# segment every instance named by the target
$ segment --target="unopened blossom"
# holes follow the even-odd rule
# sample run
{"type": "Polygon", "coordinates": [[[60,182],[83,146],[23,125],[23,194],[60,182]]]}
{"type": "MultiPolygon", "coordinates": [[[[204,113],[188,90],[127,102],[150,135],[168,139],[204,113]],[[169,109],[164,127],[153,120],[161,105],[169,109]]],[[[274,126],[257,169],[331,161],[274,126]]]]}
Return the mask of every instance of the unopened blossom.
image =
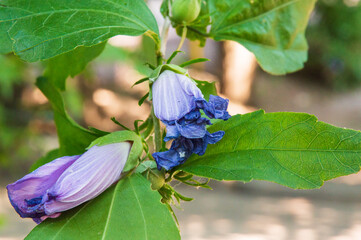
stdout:
{"type": "Polygon", "coordinates": [[[204,99],[202,93],[193,81],[186,76],[181,74],[177,74],[169,70],[167,70],[160,74],[160,75],[154,83],[152,87],[153,101],[155,115],[162,121],[172,121],[177,120],[183,117],[197,107],[195,100],[200,99],[204,99]]]}
{"type": "Polygon", "coordinates": [[[227,111],[228,104],[228,100],[217,96],[210,95],[209,101],[206,101],[202,93],[193,80],[184,75],[175,73],[166,69],[157,79],[152,87],[154,111],[155,115],[166,125],[167,130],[167,134],[164,140],[168,141],[175,138],[170,150],[166,152],[154,153],[153,155],[158,165],[158,169],[162,167],[168,170],[182,163],[193,153],[203,155],[208,144],[218,142],[223,136],[225,132],[221,131],[211,134],[207,131],[206,126],[211,124],[210,120],[201,116],[201,109],[210,119],[220,119],[227,120],[231,117],[227,111]],[[202,151],[199,151],[199,146],[202,146],[202,151]]]}
{"type": "Polygon", "coordinates": [[[58,217],[62,212],[75,207],[99,195],[115,182],[119,180],[129,154],[131,146],[130,142],[122,142],[99,146],[94,146],[81,155],[60,157],[40,167],[31,173],[25,176],[21,179],[7,186],[8,194],[11,203],[20,216],[24,218],[28,217],[39,223],[49,217],[51,218],[58,217]]]}

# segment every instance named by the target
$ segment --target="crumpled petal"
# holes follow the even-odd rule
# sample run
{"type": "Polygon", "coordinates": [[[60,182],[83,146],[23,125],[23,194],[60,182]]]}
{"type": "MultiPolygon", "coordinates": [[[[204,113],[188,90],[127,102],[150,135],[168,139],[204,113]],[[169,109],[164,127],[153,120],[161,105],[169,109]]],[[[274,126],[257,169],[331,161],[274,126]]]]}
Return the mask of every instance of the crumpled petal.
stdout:
{"type": "Polygon", "coordinates": [[[178,152],[178,151],[174,149],[170,149],[170,150],[163,152],[161,152],[153,153],[153,156],[156,161],[158,170],[161,170],[162,167],[168,171],[169,170],[183,163],[189,156],[185,154],[188,152],[178,152]]]}
{"type": "Polygon", "coordinates": [[[165,124],[167,128],[167,134],[164,140],[164,141],[168,141],[172,139],[179,138],[177,137],[182,136],[188,138],[200,138],[204,137],[207,131],[206,129],[206,125],[211,125],[210,119],[202,118],[200,113],[198,109],[195,109],[190,112],[180,119],[176,121],[163,121],[165,124]]]}
{"type": "Polygon", "coordinates": [[[31,217],[35,222],[39,223],[49,217],[53,218],[58,217],[60,212],[73,208],[99,195],[111,185],[119,179],[128,157],[131,145],[128,141],[100,146],[94,146],[81,156],[63,157],[44,165],[13,184],[9,184],[7,188],[10,201],[21,217],[31,217]]]}
{"type": "Polygon", "coordinates": [[[197,107],[203,110],[206,115],[210,118],[215,119],[219,119],[228,120],[231,116],[227,111],[229,100],[218,96],[210,95],[209,100],[208,102],[203,99],[197,99],[197,107]]]}
{"type": "Polygon", "coordinates": [[[208,119],[204,118],[200,118],[192,121],[180,121],[182,122],[177,121],[176,124],[181,136],[188,138],[194,139],[195,138],[200,138],[204,137],[207,132],[206,127],[207,124],[210,124],[210,121],[208,119]]]}
{"type": "Polygon", "coordinates": [[[203,155],[207,148],[208,144],[214,144],[221,140],[224,135],[225,131],[219,131],[211,134],[206,132],[205,136],[201,138],[192,139],[186,138],[181,136],[173,141],[171,147],[168,151],[162,152],[157,152],[152,154],[157,164],[159,170],[162,168],[166,169],[167,171],[183,163],[190,157],[193,152],[199,155],[203,155]]]}
{"type": "Polygon", "coordinates": [[[157,164],[157,167],[160,171],[162,167],[166,169],[167,170],[169,170],[183,163],[189,158],[192,153],[193,145],[192,141],[188,139],[183,137],[180,137],[173,141],[170,150],[163,152],[157,152],[152,154],[157,164]]]}
{"type": "Polygon", "coordinates": [[[207,148],[208,144],[214,144],[221,140],[223,137],[225,133],[224,131],[217,131],[217,132],[210,134],[208,131],[207,133],[203,138],[199,139],[195,139],[193,142],[194,145],[193,152],[194,153],[201,156],[202,155],[204,155],[207,148]]]}
{"type": "Polygon", "coordinates": [[[167,133],[164,139],[164,141],[168,141],[172,139],[178,138],[180,135],[180,133],[177,126],[175,122],[177,121],[163,121],[163,122],[166,126],[167,133]]]}
{"type": "Polygon", "coordinates": [[[160,74],[160,75],[154,83],[152,87],[152,91],[154,110],[155,115],[162,121],[168,121],[177,120],[181,118],[195,108],[194,98],[204,98],[201,92],[194,82],[185,75],[177,74],[171,71],[167,70],[160,74]]]}

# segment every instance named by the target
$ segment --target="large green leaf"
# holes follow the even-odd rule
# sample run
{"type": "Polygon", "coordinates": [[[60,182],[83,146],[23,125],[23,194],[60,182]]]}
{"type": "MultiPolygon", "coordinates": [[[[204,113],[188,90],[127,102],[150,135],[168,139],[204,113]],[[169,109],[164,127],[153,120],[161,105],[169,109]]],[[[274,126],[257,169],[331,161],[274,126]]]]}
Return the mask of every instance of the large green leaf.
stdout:
{"type": "Polygon", "coordinates": [[[88,63],[101,54],[104,49],[106,42],[90,47],[79,47],[74,50],[47,60],[47,66],[44,75],[46,77],[53,82],[53,84],[61,90],[65,90],[66,80],[68,76],[73,77],[82,72],[88,63]]]}
{"type": "Polygon", "coordinates": [[[107,190],[103,194],[91,201],[82,205],[76,209],[65,212],[59,218],[53,219],[48,219],[39,225],[27,236],[26,240],[39,239],[65,240],[76,239],[99,240],[129,239],[136,240],[152,239],[157,240],[180,239],[179,231],[173,219],[171,214],[165,205],[160,202],[161,197],[158,192],[151,190],[150,182],[145,179],[141,174],[135,174],[130,177],[122,180],[116,185],[107,190]]]}
{"type": "Polygon", "coordinates": [[[4,53],[13,51],[23,59],[31,62],[50,58],[72,50],[80,46],[92,46],[100,43],[116,35],[124,35],[137,36],[145,33],[153,37],[156,42],[158,42],[158,27],[154,17],[143,0],[80,0],[76,1],[70,0],[49,0],[45,1],[41,0],[0,0],[0,52],[4,53]]]}
{"type": "Polygon", "coordinates": [[[222,0],[208,0],[210,12],[212,19],[211,36],[216,40],[231,40],[236,41],[243,45],[249,50],[254,53],[260,65],[264,70],[274,74],[283,74],[301,69],[304,63],[307,59],[307,54],[308,46],[304,34],[310,14],[313,9],[316,0],[222,0]]]}
{"type": "Polygon", "coordinates": [[[63,99],[59,90],[55,87],[51,83],[47,78],[37,78],[36,84],[38,87],[48,99],[51,103],[54,114],[54,119],[56,126],[60,145],[59,149],[59,153],[61,156],[68,155],[74,155],[83,153],[92,141],[96,139],[99,135],[86,129],[82,127],[73,120],[66,112],[64,104],[63,99]]]}
{"type": "Polygon", "coordinates": [[[179,169],[193,174],[220,180],[238,180],[246,182],[253,180],[266,180],[278,183],[292,188],[307,189],[318,188],[323,185],[324,181],[338,177],[359,172],[361,163],[361,136],[360,131],[338,128],[325,123],[319,122],[315,116],[302,113],[271,113],[265,114],[262,110],[248,114],[234,116],[227,121],[220,122],[209,128],[210,131],[225,130],[225,136],[218,144],[209,145],[205,155],[201,156],[194,155],[179,169]]]}

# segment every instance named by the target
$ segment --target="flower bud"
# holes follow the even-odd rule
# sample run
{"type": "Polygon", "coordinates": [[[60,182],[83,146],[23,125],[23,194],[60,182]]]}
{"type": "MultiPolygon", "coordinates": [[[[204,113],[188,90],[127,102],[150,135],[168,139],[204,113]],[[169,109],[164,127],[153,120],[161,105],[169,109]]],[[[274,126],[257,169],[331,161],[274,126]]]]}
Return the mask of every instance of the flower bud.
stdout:
{"type": "Polygon", "coordinates": [[[201,91],[191,79],[186,76],[181,74],[177,74],[169,70],[167,70],[160,74],[158,78],[154,83],[152,88],[153,94],[153,98],[154,110],[155,114],[160,120],[165,121],[170,121],[180,119],[195,108],[196,108],[196,99],[203,99],[203,95],[201,91]]]}
{"type": "Polygon", "coordinates": [[[75,207],[99,195],[114,183],[120,179],[122,171],[127,161],[131,146],[130,142],[121,142],[100,146],[94,146],[81,155],[60,157],[40,167],[31,173],[25,176],[21,179],[7,186],[8,194],[11,203],[20,216],[33,218],[35,222],[39,223],[49,217],[52,218],[58,217],[62,212],[75,207]]]}
{"type": "Polygon", "coordinates": [[[201,0],[175,0],[172,4],[172,18],[175,22],[180,23],[190,23],[194,21],[198,16],[200,12],[201,8],[201,0]]]}
{"type": "Polygon", "coordinates": [[[164,173],[155,169],[150,169],[147,173],[147,178],[151,183],[151,188],[154,190],[158,190],[163,187],[163,186],[165,183],[165,178],[164,173]]]}

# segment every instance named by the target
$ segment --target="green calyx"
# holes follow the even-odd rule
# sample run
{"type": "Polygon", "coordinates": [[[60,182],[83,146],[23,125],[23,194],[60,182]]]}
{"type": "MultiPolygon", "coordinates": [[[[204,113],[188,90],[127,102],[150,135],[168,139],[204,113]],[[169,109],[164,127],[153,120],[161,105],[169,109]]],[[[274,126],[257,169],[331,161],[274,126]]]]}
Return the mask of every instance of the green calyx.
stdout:
{"type": "Polygon", "coordinates": [[[153,71],[149,77],[150,82],[154,82],[159,76],[163,71],[168,70],[172,71],[178,74],[182,74],[185,75],[187,74],[187,70],[177,65],[173,64],[164,64],[159,66],[154,70],[153,71]]]}
{"type": "Polygon", "coordinates": [[[200,12],[201,8],[201,0],[175,0],[172,4],[172,9],[171,11],[172,15],[172,19],[176,22],[181,24],[184,23],[190,23],[194,21],[198,16],[200,12]]]}
{"type": "Polygon", "coordinates": [[[151,187],[153,190],[157,190],[161,189],[164,185],[165,183],[165,179],[164,172],[162,172],[156,169],[147,169],[149,170],[145,172],[147,173],[145,174],[147,178],[151,183],[151,187]]]}

